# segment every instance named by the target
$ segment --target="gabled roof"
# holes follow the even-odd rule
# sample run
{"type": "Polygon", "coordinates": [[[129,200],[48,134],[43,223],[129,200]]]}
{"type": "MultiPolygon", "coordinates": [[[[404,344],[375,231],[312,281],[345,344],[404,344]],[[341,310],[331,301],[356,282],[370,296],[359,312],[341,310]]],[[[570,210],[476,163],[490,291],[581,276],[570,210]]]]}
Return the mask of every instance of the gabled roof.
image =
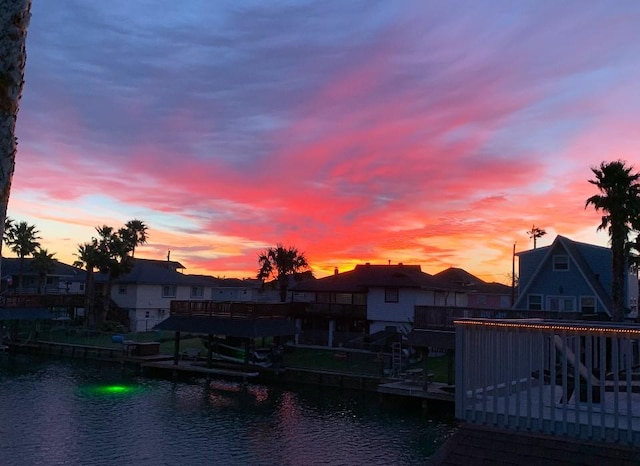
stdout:
{"type": "Polygon", "coordinates": [[[611,298],[598,279],[596,274],[592,270],[584,256],[591,250],[605,251],[610,253],[610,249],[595,245],[574,241],[564,236],[558,235],[551,245],[531,250],[516,253],[517,256],[523,256],[533,254],[538,254],[542,256],[530,280],[520,292],[515,304],[516,308],[525,300],[530,289],[535,280],[547,265],[551,263],[552,257],[555,252],[561,249],[565,251],[571,260],[576,264],[578,272],[592,290],[597,299],[605,310],[610,314],[611,304],[611,298]]]}
{"type": "MultiPolygon", "coordinates": [[[[47,275],[51,276],[72,277],[84,276],[84,271],[80,269],[63,263],[55,259],[53,259],[55,266],[52,272],[47,275]]],[[[18,276],[20,269],[20,259],[11,257],[9,258],[3,257],[1,260],[1,271],[3,276],[9,275],[18,276]]],[[[34,259],[29,257],[24,259],[23,276],[38,275],[38,273],[33,269],[32,264],[34,259]]]]}
{"type": "Polygon", "coordinates": [[[291,289],[295,291],[334,292],[344,292],[359,293],[366,292],[369,288],[376,287],[419,288],[434,290],[452,290],[452,284],[421,271],[420,265],[377,265],[365,264],[356,266],[353,270],[314,280],[309,280],[296,284],[291,289]]]}
{"type": "Polygon", "coordinates": [[[511,293],[511,287],[497,282],[487,282],[460,268],[451,267],[432,276],[436,278],[450,282],[458,288],[462,288],[467,291],[477,293],[503,295],[511,293]]]}
{"type": "MultiPolygon", "coordinates": [[[[156,260],[148,259],[135,258],[133,269],[128,273],[118,278],[115,282],[122,284],[155,284],[159,285],[166,284],[170,285],[199,286],[215,286],[220,281],[214,277],[203,275],[189,275],[178,272],[178,269],[185,268],[180,263],[173,261],[156,260]]],[[[107,278],[105,274],[96,274],[96,282],[105,282],[107,278]]]]}

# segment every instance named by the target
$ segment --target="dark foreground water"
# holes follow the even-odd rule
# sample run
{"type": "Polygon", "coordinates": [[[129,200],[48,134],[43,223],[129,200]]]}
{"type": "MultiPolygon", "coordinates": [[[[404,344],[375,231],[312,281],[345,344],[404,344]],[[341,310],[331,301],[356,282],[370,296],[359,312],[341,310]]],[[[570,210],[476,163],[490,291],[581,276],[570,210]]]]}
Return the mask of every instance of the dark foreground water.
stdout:
{"type": "Polygon", "coordinates": [[[245,389],[233,382],[197,380],[176,382],[138,377],[115,366],[67,360],[32,359],[24,356],[0,354],[0,465],[103,465],[108,466],[211,465],[412,465],[425,463],[452,430],[447,424],[426,418],[418,413],[379,405],[376,396],[310,387],[271,387],[251,384],[245,389]]]}

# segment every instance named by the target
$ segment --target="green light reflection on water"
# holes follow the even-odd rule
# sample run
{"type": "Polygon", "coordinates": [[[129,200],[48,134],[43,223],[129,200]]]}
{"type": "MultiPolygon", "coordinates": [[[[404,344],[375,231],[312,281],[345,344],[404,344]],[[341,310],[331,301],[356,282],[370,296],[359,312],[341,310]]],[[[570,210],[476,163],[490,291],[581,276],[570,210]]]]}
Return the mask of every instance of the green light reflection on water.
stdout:
{"type": "Polygon", "coordinates": [[[87,396],[104,397],[111,397],[128,396],[140,393],[147,389],[143,386],[131,384],[120,384],[115,383],[111,384],[96,384],[80,387],[79,388],[80,393],[87,396]]]}

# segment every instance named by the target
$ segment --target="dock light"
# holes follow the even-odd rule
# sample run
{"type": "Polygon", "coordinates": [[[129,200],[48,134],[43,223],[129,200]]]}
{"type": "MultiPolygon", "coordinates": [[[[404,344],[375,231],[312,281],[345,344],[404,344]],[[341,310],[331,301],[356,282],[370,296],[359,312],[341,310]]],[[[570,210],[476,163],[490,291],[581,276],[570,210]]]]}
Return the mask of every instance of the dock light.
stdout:
{"type": "Polygon", "coordinates": [[[143,390],[142,386],[125,384],[102,384],[98,385],[94,385],[82,387],[80,392],[92,396],[125,396],[138,393],[143,390]]]}

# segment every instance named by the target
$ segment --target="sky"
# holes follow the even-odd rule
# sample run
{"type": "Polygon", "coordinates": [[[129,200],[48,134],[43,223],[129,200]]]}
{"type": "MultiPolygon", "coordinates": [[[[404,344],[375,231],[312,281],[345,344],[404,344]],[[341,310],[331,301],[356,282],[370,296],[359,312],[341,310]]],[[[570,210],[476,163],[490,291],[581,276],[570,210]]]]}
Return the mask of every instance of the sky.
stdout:
{"type": "Polygon", "coordinates": [[[534,224],[547,232],[537,246],[549,245],[557,235],[607,247],[607,233],[596,231],[601,216],[584,202],[596,192],[590,167],[621,158],[640,170],[640,1],[462,1],[312,0],[308,1],[86,0],[35,1],[28,33],[25,85],[17,123],[18,150],[8,216],[37,226],[43,247],[64,263],[74,263],[78,245],[92,238],[98,225],[120,226],[133,218],[148,224],[149,243],[136,249],[136,257],[179,260],[189,273],[242,278],[256,277],[259,252],[279,244],[295,247],[306,256],[317,278],[353,268],[356,264],[418,264],[428,274],[457,266],[488,281],[510,283],[513,246],[518,252],[534,247],[527,233],[534,224]]]}

